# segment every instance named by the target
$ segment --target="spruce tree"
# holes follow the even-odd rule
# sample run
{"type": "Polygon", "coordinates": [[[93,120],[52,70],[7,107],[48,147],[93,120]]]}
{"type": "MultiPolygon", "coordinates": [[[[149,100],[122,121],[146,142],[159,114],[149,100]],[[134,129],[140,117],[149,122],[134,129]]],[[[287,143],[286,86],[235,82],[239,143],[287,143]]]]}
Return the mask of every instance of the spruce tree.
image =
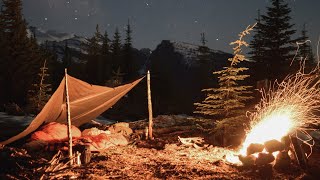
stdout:
{"type": "Polygon", "coordinates": [[[102,38],[102,44],[101,51],[102,55],[109,55],[110,53],[110,44],[109,46],[110,42],[110,39],[109,39],[107,31],[106,30],[102,38]]]}
{"type": "Polygon", "coordinates": [[[199,46],[197,52],[198,50],[198,58],[201,64],[202,63],[207,63],[210,59],[210,50],[207,46],[207,44],[206,46],[207,41],[205,37],[205,33],[201,33],[201,40],[200,38],[201,45],[199,46]]]}
{"type": "Polygon", "coordinates": [[[112,67],[111,55],[110,50],[110,39],[109,39],[107,31],[106,30],[102,38],[101,56],[102,56],[104,72],[104,82],[111,77],[112,67]]]}
{"type": "Polygon", "coordinates": [[[129,20],[126,28],[126,35],[125,42],[123,48],[123,54],[124,70],[126,73],[125,78],[124,76],[126,82],[127,81],[134,79],[135,77],[136,79],[138,68],[133,59],[133,55],[132,38],[132,31],[129,20]]]}
{"type": "Polygon", "coordinates": [[[88,78],[87,81],[94,84],[103,84],[102,79],[103,79],[101,73],[100,68],[103,68],[100,63],[101,59],[101,45],[99,44],[102,37],[102,36],[99,30],[99,26],[97,24],[96,29],[94,36],[88,39],[87,38],[87,43],[83,45],[84,50],[87,52],[86,58],[87,62],[86,65],[88,78]]]}
{"type": "Polygon", "coordinates": [[[111,45],[111,52],[112,62],[113,68],[112,66],[112,71],[117,72],[120,67],[120,70],[123,71],[124,64],[123,64],[121,56],[122,52],[121,51],[122,46],[121,43],[121,37],[118,28],[116,28],[111,45]]]}
{"type": "Polygon", "coordinates": [[[30,90],[29,91],[29,97],[28,102],[29,100],[29,106],[28,111],[31,113],[35,113],[35,114],[39,113],[50,98],[51,96],[51,90],[52,92],[51,84],[47,83],[47,77],[49,76],[48,71],[47,62],[46,59],[43,65],[40,69],[40,71],[38,75],[39,77],[38,81],[31,86],[34,87],[30,90]]]}
{"type": "Polygon", "coordinates": [[[200,44],[198,47],[197,52],[198,65],[199,65],[197,69],[196,67],[197,74],[199,75],[200,79],[199,81],[201,90],[202,89],[208,87],[207,83],[213,78],[211,76],[213,68],[207,68],[213,66],[211,59],[211,52],[207,45],[207,42],[209,41],[206,40],[205,33],[201,33],[200,44]]]}
{"type": "Polygon", "coordinates": [[[72,60],[71,53],[69,48],[68,45],[67,41],[66,40],[64,51],[64,55],[62,61],[63,67],[68,69],[69,70],[70,66],[71,68],[72,60]]]}
{"type": "Polygon", "coordinates": [[[242,46],[249,46],[243,39],[253,28],[255,26],[248,26],[247,29],[239,34],[239,39],[231,43],[231,45],[234,45],[234,54],[233,58],[229,58],[228,60],[230,64],[222,70],[214,72],[213,74],[218,75],[219,87],[215,88],[203,89],[202,91],[206,93],[206,97],[204,101],[200,103],[195,103],[196,109],[194,113],[198,113],[200,114],[217,118],[216,125],[217,125],[216,130],[218,131],[222,130],[223,131],[231,132],[237,128],[237,127],[242,125],[245,119],[245,110],[244,110],[247,100],[252,99],[250,90],[251,86],[242,85],[244,81],[250,76],[242,73],[248,70],[248,68],[240,66],[240,63],[247,60],[243,54],[242,50],[242,46]]]}
{"type": "Polygon", "coordinates": [[[264,62],[267,74],[266,73],[267,78],[272,79],[277,79],[282,78],[287,75],[289,66],[294,54],[295,49],[294,44],[296,40],[292,39],[292,36],[296,31],[292,29],[294,25],[290,23],[291,18],[290,16],[291,10],[288,5],[284,0],[271,0],[272,4],[271,7],[267,7],[266,15],[261,15],[261,33],[263,40],[263,52],[264,62]]]}
{"type": "Polygon", "coordinates": [[[5,38],[6,45],[3,51],[5,51],[5,57],[1,66],[1,70],[4,74],[4,83],[2,87],[6,88],[5,89],[5,93],[1,96],[5,95],[6,101],[13,101],[21,104],[25,103],[28,89],[29,89],[33,79],[36,75],[37,70],[42,59],[35,37],[29,38],[27,32],[27,24],[22,15],[22,4],[21,0],[3,0],[3,4],[0,21],[1,23],[3,35],[5,38]]]}
{"type": "MultiPolygon", "coordinates": [[[[6,54],[6,41],[7,39],[5,37],[3,17],[2,11],[1,9],[0,14],[0,85],[1,87],[5,85],[5,74],[2,68],[6,66],[6,59],[5,59],[7,55],[6,54]]],[[[4,92],[5,92],[3,88],[0,88],[0,94],[4,94],[4,92]]],[[[2,104],[4,101],[0,95],[0,103],[2,104]]],[[[2,9],[2,7],[0,8],[2,9]]]]}
{"type": "Polygon", "coordinates": [[[247,54],[250,54],[252,56],[249,58],[255,62],[254,72],[255,76],[254,77],[256,81],[259,80],[264,79],[266,74],[267,74],[265,66],[267,65],[269,65],[264,62],[264,44],[261,26],[262,26],[261,21],[260,9],[259,11],[258,9],[258,16],[256,19],[257,23],[253,30],[254,34],[249,46],[251,49],[251,51],[247,54]]]}
{"type": "Polygon", "coordinates": [[[305,64],[308,69],[312,68],[312,67],[315,63],[315,59],[313,54],[311,45],[310,44],[310,40],[307,34],[308,33],[306,29],[306,24],[303,24],[303,27],[301,32],[301,36],[299,39],[298,45],[299,45],[298,57],[296,57],[300,60],[306,61],[305,62],[305,64]]]}

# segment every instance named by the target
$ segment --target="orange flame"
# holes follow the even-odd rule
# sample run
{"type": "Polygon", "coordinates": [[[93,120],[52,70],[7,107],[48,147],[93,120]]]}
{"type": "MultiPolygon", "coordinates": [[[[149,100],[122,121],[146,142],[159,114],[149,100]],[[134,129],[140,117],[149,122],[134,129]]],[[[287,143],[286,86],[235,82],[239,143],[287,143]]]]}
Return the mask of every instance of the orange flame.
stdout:
{"type": "Polygon", "coordinates": [[[281,141],[281,138],[287,135],[293,127],[295,127],[294,121],[292,121],[292,116],[294,113],[294,109],[290,107],[284,107],[279,109],[268,115],[253,128],[247,136],[243,144],[243,146],[239,153],[242,155],[246,155],[246,151],[248,146],[253,143],[263,144],[267,141],[272,140],[276,140],[281,141]]]}
{"type": "Polygon", "coordinates": [[[235,158],[238,155],[246,155],[247,147],[252,143],[256,143],[263,144],[267,141],[274,139],[280,141],[282,137],[286,136],[292,131],[294,131],[300,128],[306,128],[312,125],[318,125],[320,121],[318,114],[320,107],[320,79],[317,75],[315,70],[308,74],[303,74],[301,71],[294,75],[288,77],[282,82],[276,85],[277,87],[276,91],[269,90],[268,92],[262,92],[263,97],[260,103],[256,107],[256,112],[251,114],[250,118],[251,120],[250,130],[247,134],[246,138],[240,150],[233,153],[233,155],[227,155],[226,160],[231,163],[238,164],[240,163],[239,159],[235,158]]]}

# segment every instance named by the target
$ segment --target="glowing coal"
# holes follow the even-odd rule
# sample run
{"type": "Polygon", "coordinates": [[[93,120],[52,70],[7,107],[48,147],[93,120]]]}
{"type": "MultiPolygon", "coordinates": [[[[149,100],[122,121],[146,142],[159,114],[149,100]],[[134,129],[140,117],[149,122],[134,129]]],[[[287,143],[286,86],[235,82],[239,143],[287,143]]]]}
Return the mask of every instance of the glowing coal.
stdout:
{"type": "MultiPolygon", "coordinates": [[[[276,90],[262,91],[262,100],[256,107],[256,111],[250,115],[251,122],[245,141],[244,141],[240,150],[235,152],[234,156],[246,156],[248,147],[252,144],[265,144],[265,142],[273,140],[281,141],[282,138],[301,128],[308,128],[319,123],[319,116],[316,115],[320,108],[320,98],[319,87],[320,81],[315,70],[309,74],[305,74],[300,72],[292,76],[288,76],[282,83],[273,85],[276,90]]],[[[227,157],[226,160],[232,163],[239,164],[239,159],[227,157]]],[[[279,152],[279,151],[272,153],[275,157],[279,152]]]]}

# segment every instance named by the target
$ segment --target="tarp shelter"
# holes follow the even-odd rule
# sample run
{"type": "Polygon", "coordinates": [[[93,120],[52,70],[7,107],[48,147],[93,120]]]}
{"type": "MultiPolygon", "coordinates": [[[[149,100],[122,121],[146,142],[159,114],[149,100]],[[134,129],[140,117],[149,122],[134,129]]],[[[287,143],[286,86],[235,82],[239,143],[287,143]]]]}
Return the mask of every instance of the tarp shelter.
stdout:
{"type": "MultiPolygon", "coordinates": [[[[70,105],[71,121],[73,126],[79,126],[96,118],[102,113],[114,105],[119,99],[125,95],[135,86],[143,79],[143,77],[131,83],[120,86],[113,88],[102,86],[92,85],[68,75],[66,75],[68,79],[68,89],[70,101],[70,105]]],[[[21,138],[26,136],[37,129],[42,123],[57,122],[67,124],[66,94],[66,90],[65,77],[64,77],[59,86],[42,110],[24,131],[13,137],[7,140],[0,143],[4,145],[11,143],[21,138]]]]}

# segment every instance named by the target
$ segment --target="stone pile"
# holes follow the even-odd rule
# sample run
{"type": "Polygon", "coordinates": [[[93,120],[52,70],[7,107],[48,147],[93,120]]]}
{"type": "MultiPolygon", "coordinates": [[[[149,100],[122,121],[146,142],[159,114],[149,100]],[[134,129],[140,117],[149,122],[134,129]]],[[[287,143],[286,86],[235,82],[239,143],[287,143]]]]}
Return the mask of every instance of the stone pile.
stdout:
{"type": "Polygon", "coordinates": [[[274,140],[267,141],[263,144],[259,144],[253,143],[248,146],[246,155],[240,155],[238,159],[242,162],[243,166],[249,166],[266,167],[285,168],[289,166],[291,162],[291,160],[288,153],[290,145],[290,144],[287,137],[286,137],[281,140],[282,141],[274,140]],[[273,155],[276,154],[276,156],[273,155]]]}

